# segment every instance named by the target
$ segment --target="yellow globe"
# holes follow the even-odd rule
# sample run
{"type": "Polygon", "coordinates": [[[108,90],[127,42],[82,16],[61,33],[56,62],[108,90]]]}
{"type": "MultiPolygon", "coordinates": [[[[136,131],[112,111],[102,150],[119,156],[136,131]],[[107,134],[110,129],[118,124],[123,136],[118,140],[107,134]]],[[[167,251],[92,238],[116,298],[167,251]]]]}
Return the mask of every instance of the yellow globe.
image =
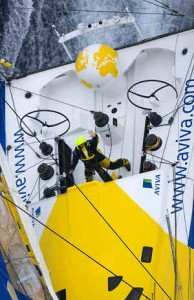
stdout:
{"type": "Polygon", "coordinates": [[[119,74],[119,67],[118,69],[119,64],[118,53],[113,49],[109,46],[102,44],[94,44],[87,47],[80,52],[76,60],[75,67],[77,75],[81,82],[89,88],[99,88],[105,83],[112,78],[117,78],[119,74]]]}

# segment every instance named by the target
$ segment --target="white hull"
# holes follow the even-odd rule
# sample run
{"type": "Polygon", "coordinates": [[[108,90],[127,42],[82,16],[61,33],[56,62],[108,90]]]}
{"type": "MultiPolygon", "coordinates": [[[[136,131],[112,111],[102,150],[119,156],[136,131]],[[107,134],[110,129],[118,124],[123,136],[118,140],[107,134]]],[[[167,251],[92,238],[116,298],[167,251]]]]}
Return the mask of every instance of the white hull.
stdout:
{"type": "Polygon", "coordinates": [[[137,299],[123,286],[120,294],[111,294],[102,284],[111,273],[122,276],[122,286],[126,281],[131,283],[131,288],[143,288],[138,297],[150,299],[193,299],[193,254],[194,242],[193,189],[194,171],[192,167],[194,161],[193,148],[194,127],[193,123],[194,95],[193,52],[194,32],[192,30],[117,51],[119,62],[119,76],[93,88],[89,88],[82,84],[77,77],[74,64],[59,67],[12,81],[6,88],[6,99],[5,120],[7,155],[12,170],[16,188],[29,213],[33,215],[32,223],[48,268],[51,272],[51,278],[55,292],[66,290],[68,300],[100,299],[128,299],[137,299]],[[70,148],[74,149],[76,136],[87,135],[88,128],[96,131],[100,138],[99,148],[112,160],[122,157],[128,158],[132,166],[130,173],[123,168],[116,170],[114,176],[123,178],[103,184],[99,175],[95,174],[95,182],[85,184],[83,163],[79,163],[74,173],[75,186],[68,188],[66,193],[61,195],[55,190],[55,196],[45,199],[44,192],[45,187],[53,187],[60,178],[60,169],[55,162],[58,157],[58,142],[55,136],[60,136],[70,148]],[[50,180],[40,180],[37,168],[43,162],[53,166],[54,174],[50,180]],[[104,112],[109,118],[109,124],[101,127],[95,125],[93,112],[104,112]],[[159,126],[145,125],[149,112],[155,112],[163,118],[159,126]],[[142,247],[148,247],[153,253],[153,260],[148,264],[141,261],[140,254],[142,247]],[[151,134],[156,135],[159,149],[145,148],[146,137],[151,134]],[[110,265],[101,272],[99,268],[91,266],[91,260],[80,257],[80,250],[104,266],[110,265]],[[40,143],[45,141],[53,147],[52,155],[44,156],[39,147],[40,143]],[[156,171],[142,173],[143,158],[155,165],[156,171]],[[89,200],[90,210],[82,201],[80,193],[89,200]],[[36,221],[36,218],[55,232],[50,232],[36,221]],[[60,264],[64,278],[57,278],[60,264]],[[48,246],[57,258],[54,264],[48,246]],[[133,254],[127,264],[127,249],[133,254]],[[52,127],[43,126],[45,122],[50,125],[56,124],[52,127]],[[87,269],[78,272],[78,267],[87,269]],[[74,246],[79,248],[77,254],[74,246]],[[120,248],[122,243],[126,249],[120,248]],[[92,211],[91,205],[97,211],[92,211]],[[66,258],[62,257],[63,250],[66,258]]]}

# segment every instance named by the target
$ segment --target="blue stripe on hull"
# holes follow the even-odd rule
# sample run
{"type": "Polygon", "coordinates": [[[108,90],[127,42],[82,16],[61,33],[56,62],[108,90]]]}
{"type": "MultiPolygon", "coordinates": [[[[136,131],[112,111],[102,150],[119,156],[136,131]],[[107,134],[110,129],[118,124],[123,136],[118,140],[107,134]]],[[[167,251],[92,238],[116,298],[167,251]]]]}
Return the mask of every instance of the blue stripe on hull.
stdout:
{"type": "MultiPolygon", "coordinates": [[[[189,247],[194,249],[194,205],[193,206],[191,221],[190,226],[189,236],[188,245],[189,247]]],[[[194,202],[192,203],[194,204],[194,202]]]]}
{"type": "Polygon", "coordinates": [[[0,144],[1,144],[4,151],[6,151],[6,144],[5,127],[5,85],[3,82],[0,87],[0,144]]]}
{"type": "Polygon", "coordinates": [[[2,256],[0,251],[0,274],[1,272],[0,279],[0,299],[6,300],[10,300],[14,298],[11,297],[11,295],[15,295],[16,299],[21,300],[31,300],[31,298],[24,294],[19,292],[12,286],[10,277],[5,266],[5,264],[2,256]]]}

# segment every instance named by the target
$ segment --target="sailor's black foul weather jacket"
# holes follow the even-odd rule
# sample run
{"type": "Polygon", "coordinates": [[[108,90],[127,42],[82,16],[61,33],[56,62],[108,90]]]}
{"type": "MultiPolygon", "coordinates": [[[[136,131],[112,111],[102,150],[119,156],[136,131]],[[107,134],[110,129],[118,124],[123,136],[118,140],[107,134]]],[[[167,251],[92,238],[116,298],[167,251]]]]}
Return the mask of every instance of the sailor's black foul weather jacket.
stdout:
{"type": "Polygon", "coordinates": [[[104,155],[97,147],[99,140],[97,133],[96,136],[86,142],[86,146],[82,148],[76,147],[74,151],[73,152],[73,156],[72,169],[75,169],[76,166],[79,160],[79,159],[83,161],[85,165],[88,165],[90,163],[97,163],[103,160],[105,157],[104,155]]]}

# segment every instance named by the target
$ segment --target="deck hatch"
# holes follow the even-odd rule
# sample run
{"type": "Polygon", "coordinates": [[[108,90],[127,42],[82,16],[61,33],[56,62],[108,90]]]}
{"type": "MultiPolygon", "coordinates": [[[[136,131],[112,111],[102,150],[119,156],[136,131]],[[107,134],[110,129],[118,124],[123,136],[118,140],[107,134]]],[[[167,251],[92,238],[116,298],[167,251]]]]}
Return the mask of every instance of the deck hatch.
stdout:
{"type": "Polygon", "coordinates": [[[143,288],[137,287],[135,288],[133,288],[125,299],[126,300],[139,300],[143,292],[143,288]]]}
{"type": "Polygon", "coordinates": [[[116,126],[117,126],[117,119],[115,118],[113,118],[113,125],[116,126]]]}
{"type": "Polygon", "coordinates": [[[57,296],[59,300],[66,300],[67,299],[66,296],[66,289],[64,289],[56,293],[57,296]]]}
{"type": "Polygon", "coordinates": [[[108,277],[108,291],[112,291],[113,290],[119,285],[122,280],[123,277],[121,276],[115,276],[113,277],[108,277]]]}
{"type": "Polygon", "coordinates": [[[144,246],[142,251],[141,262],[143,262],[150,263],[152,258],[152,256],[153,248],[151,247],[144,246]]]}

